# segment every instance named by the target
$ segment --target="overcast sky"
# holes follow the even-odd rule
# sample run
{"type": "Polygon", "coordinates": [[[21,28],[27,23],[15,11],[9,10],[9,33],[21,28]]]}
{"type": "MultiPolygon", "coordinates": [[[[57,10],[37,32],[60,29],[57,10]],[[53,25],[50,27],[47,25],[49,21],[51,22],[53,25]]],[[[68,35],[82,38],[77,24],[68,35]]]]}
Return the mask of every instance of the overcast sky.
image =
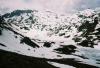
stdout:
{"type": "Polygon", "coordinates": [[[81,10],[89,8],[93,8],[91,9],[98,7],[100,7],[100,0],[0,0],[0,9],[6,10],[13,9],[13,10],[16,9],[30,9],[45,10],[50,10],[54,12],[62,12],[60,13],[67,12],[71,12],[77,10],[81,10]]]}

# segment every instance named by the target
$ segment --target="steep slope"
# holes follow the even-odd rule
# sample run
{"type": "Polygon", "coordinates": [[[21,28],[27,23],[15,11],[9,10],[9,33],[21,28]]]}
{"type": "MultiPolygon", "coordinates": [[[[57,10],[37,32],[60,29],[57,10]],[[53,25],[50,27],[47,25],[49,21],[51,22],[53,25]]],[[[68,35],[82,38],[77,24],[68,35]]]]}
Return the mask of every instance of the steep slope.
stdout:
{"type": "MultiPolygon", "coordinates": [[[[90,32],[94,33],[93,32],[99,29],[96,28],[99,28],[99,12],[95,11],[97,10],[86,9],[88,10],[80,11],[79,13],[68,15],[69,14],[65,15],[61,15],[53,13],[54,12],[47,11],[27,10],[16,10],[10,13],[8,13],[2,16],[2,17],[4,20],[3,22],[7,23],[6,24],[5,26],[12,29],[13,30],[23,35],[31,38],[32,39],[37,39],[42,41],[55,42],[63,42],[67,41],[67,39],[71,41],[73,39],[77,39],[78,36],[78,38],[82,37],[82,39],[86,38],[88,38],[83,36],[89,35],[90,32]],[[44,37],[45,35],[45,39],[44,37]]],[[[72,43],[73,42],[74,44],[74,41],[70,42],[72,43]]]]}
{"type": "Polygon", "coordinates": [[[91,68],[91,66],[100,67],[100,57],[99,59],[100,54],[99,51],[100,51],[99,46],[100,48],[100,36],[99,38],[100,32],[100,24],[99,20],[100,16],[100,12],[94,10],[86,9],[88,10],[81,11],[75,14],[67,15],[69,14],[64,15],[56,14],[52,12],[48,11],[27,10],[16,10],[10,13],[5,14],[1,16],[0,17],[0,50],[4,50],[17,53],[23,55],[35,57],[40,58],[52,59],[54,61],[47,62],[52,65],[54,64],[54,65],[56,64],[56,60],[53,59],[57,59],[57,63],[62,65],[63,64],[66,66],[67,65],[73,66],[72,68],[77,66],[71,63],[81,64],[80,68],[81,67],[82,68],[83,65],[88,66],[88,64],[91,68]],[[68,62],[64,61],[67,63],[63,63],[63,62],[63,58],[67,59],[71,61],[72,62],[68,62]],[[73,59],[75,60],[71,60],[69,59],[73,59]],[[99,50],[97,50],[98,48],[99,50]],[[91,47],[93,48],[90,48],[91,47]],[[58,60],[59,59],[61,60],[58,60]]]}
{"type": "MultiPolygon", "coordinates": [[[[3,15],[4,19],[4,22],[6,22],[8,27],[12,28],[14,30],[18,31],[23,34],[30,36],[31,38],[35,38],[38,39],[40,37],[40,38],[43,37],[44,33],[45,35],[45,36],[49,38],[49,37],[53,35],[54,36],[58,37],[59,36],[65,35],[65,31],[67,35],[68,34],[70,34],[68,33],[72,34],[73,37],[73,33],[74,35],[76,31],[77,33],[77,29],[76,26],[77,28],[80,24],[80,20],[82,20],[76,15],[70,16],[72,17],[65,15],[67,16],[63,15],[58,15],[49,11],[43,12],[41,12],[34,10],[30,12],[28,12],[21,10],[17,10],[15,11],[14,12],[3,15]],[[39,37],[37,37],[38,35],[39,37]]],[[[26,10],[29,11],[31,10],[26,10]]]]}

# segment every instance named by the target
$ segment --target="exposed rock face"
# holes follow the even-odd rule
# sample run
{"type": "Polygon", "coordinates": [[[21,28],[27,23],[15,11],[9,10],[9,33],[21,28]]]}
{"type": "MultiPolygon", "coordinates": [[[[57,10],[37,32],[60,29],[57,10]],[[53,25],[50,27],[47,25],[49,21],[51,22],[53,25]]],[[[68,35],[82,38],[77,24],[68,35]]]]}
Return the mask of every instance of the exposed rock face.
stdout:
{"type": "Polygon", "coordinates": [[[2,35],[2,30],[0,28],[0,35],[2,35]]]}
{"type": "Polygon", "coordinates": [[[75,52],[76,50],[75,51],[76,47],[73,45],[61,45],[61,48],[55,49],[55,50],[59,52],[57,53],[66,54],[71,54],[75,52]]]}
{"type": "Polygon", "coordinates": [[[44,42],[44,45],[42,46],[47,47],[51,47],[51,44],[53,43],[48,42],[44,42]]]}
{"type": "Polygon", "coordinates": [[[2,27],[1,29],[2,23],[2,16],[0,16],[0,36],[2,33],[2,27]]]}
{"type": "Polygon", "coordinates": [[[5,47],[7,46],[1,43],[0,44],[1,46],[5,47]]]}
{"type": "Polygon", "coordinates": [[[22,38],[20,43],[24,43],[31,46],[32,47],[39,47],[37,44],[32,41],[31,40],[30,38],[26,37],[23,38],[23,40],[22,38]]]}
{"type": "Polygon", "coordinates": [[[86,40],[84,40],[80,43],[78,44],[84,47],[93,47],[94,43],[92,41],[86,40]]]}

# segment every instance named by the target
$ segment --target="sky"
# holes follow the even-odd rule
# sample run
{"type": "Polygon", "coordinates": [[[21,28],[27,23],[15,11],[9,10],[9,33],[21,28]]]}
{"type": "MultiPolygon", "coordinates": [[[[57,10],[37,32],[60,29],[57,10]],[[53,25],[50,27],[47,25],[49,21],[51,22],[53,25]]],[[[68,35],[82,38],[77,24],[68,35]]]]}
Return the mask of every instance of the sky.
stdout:
{"type": "Polygon", "coordinates": [[[93,9],[97,7],[100,7],[100,0],[0,0],[0,10],[5,12],[9,10],[10,8],[10,10],[23,9],[30,9],[34,10],[32,9],[41,10],[49,10],[54,12],[63,13],[74,12],[78,10],[83,10],[88,8],[92,8],[93,9]]]}

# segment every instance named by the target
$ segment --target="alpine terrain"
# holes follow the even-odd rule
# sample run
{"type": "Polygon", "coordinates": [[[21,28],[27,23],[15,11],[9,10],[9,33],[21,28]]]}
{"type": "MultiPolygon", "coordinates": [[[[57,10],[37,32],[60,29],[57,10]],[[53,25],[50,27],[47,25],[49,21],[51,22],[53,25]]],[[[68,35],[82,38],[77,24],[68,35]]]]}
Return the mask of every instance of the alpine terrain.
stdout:
{"type": "Polygon", "coordinates": [[[0,15],[0,68],[100,68],[100,10],[85,9],[87,10],[80,11],[76,13],[72,14],[57,14],[53,12],[49,11],[29,10],[14,10],[13,12],[5,13],[4,15],[0,15]]]}

